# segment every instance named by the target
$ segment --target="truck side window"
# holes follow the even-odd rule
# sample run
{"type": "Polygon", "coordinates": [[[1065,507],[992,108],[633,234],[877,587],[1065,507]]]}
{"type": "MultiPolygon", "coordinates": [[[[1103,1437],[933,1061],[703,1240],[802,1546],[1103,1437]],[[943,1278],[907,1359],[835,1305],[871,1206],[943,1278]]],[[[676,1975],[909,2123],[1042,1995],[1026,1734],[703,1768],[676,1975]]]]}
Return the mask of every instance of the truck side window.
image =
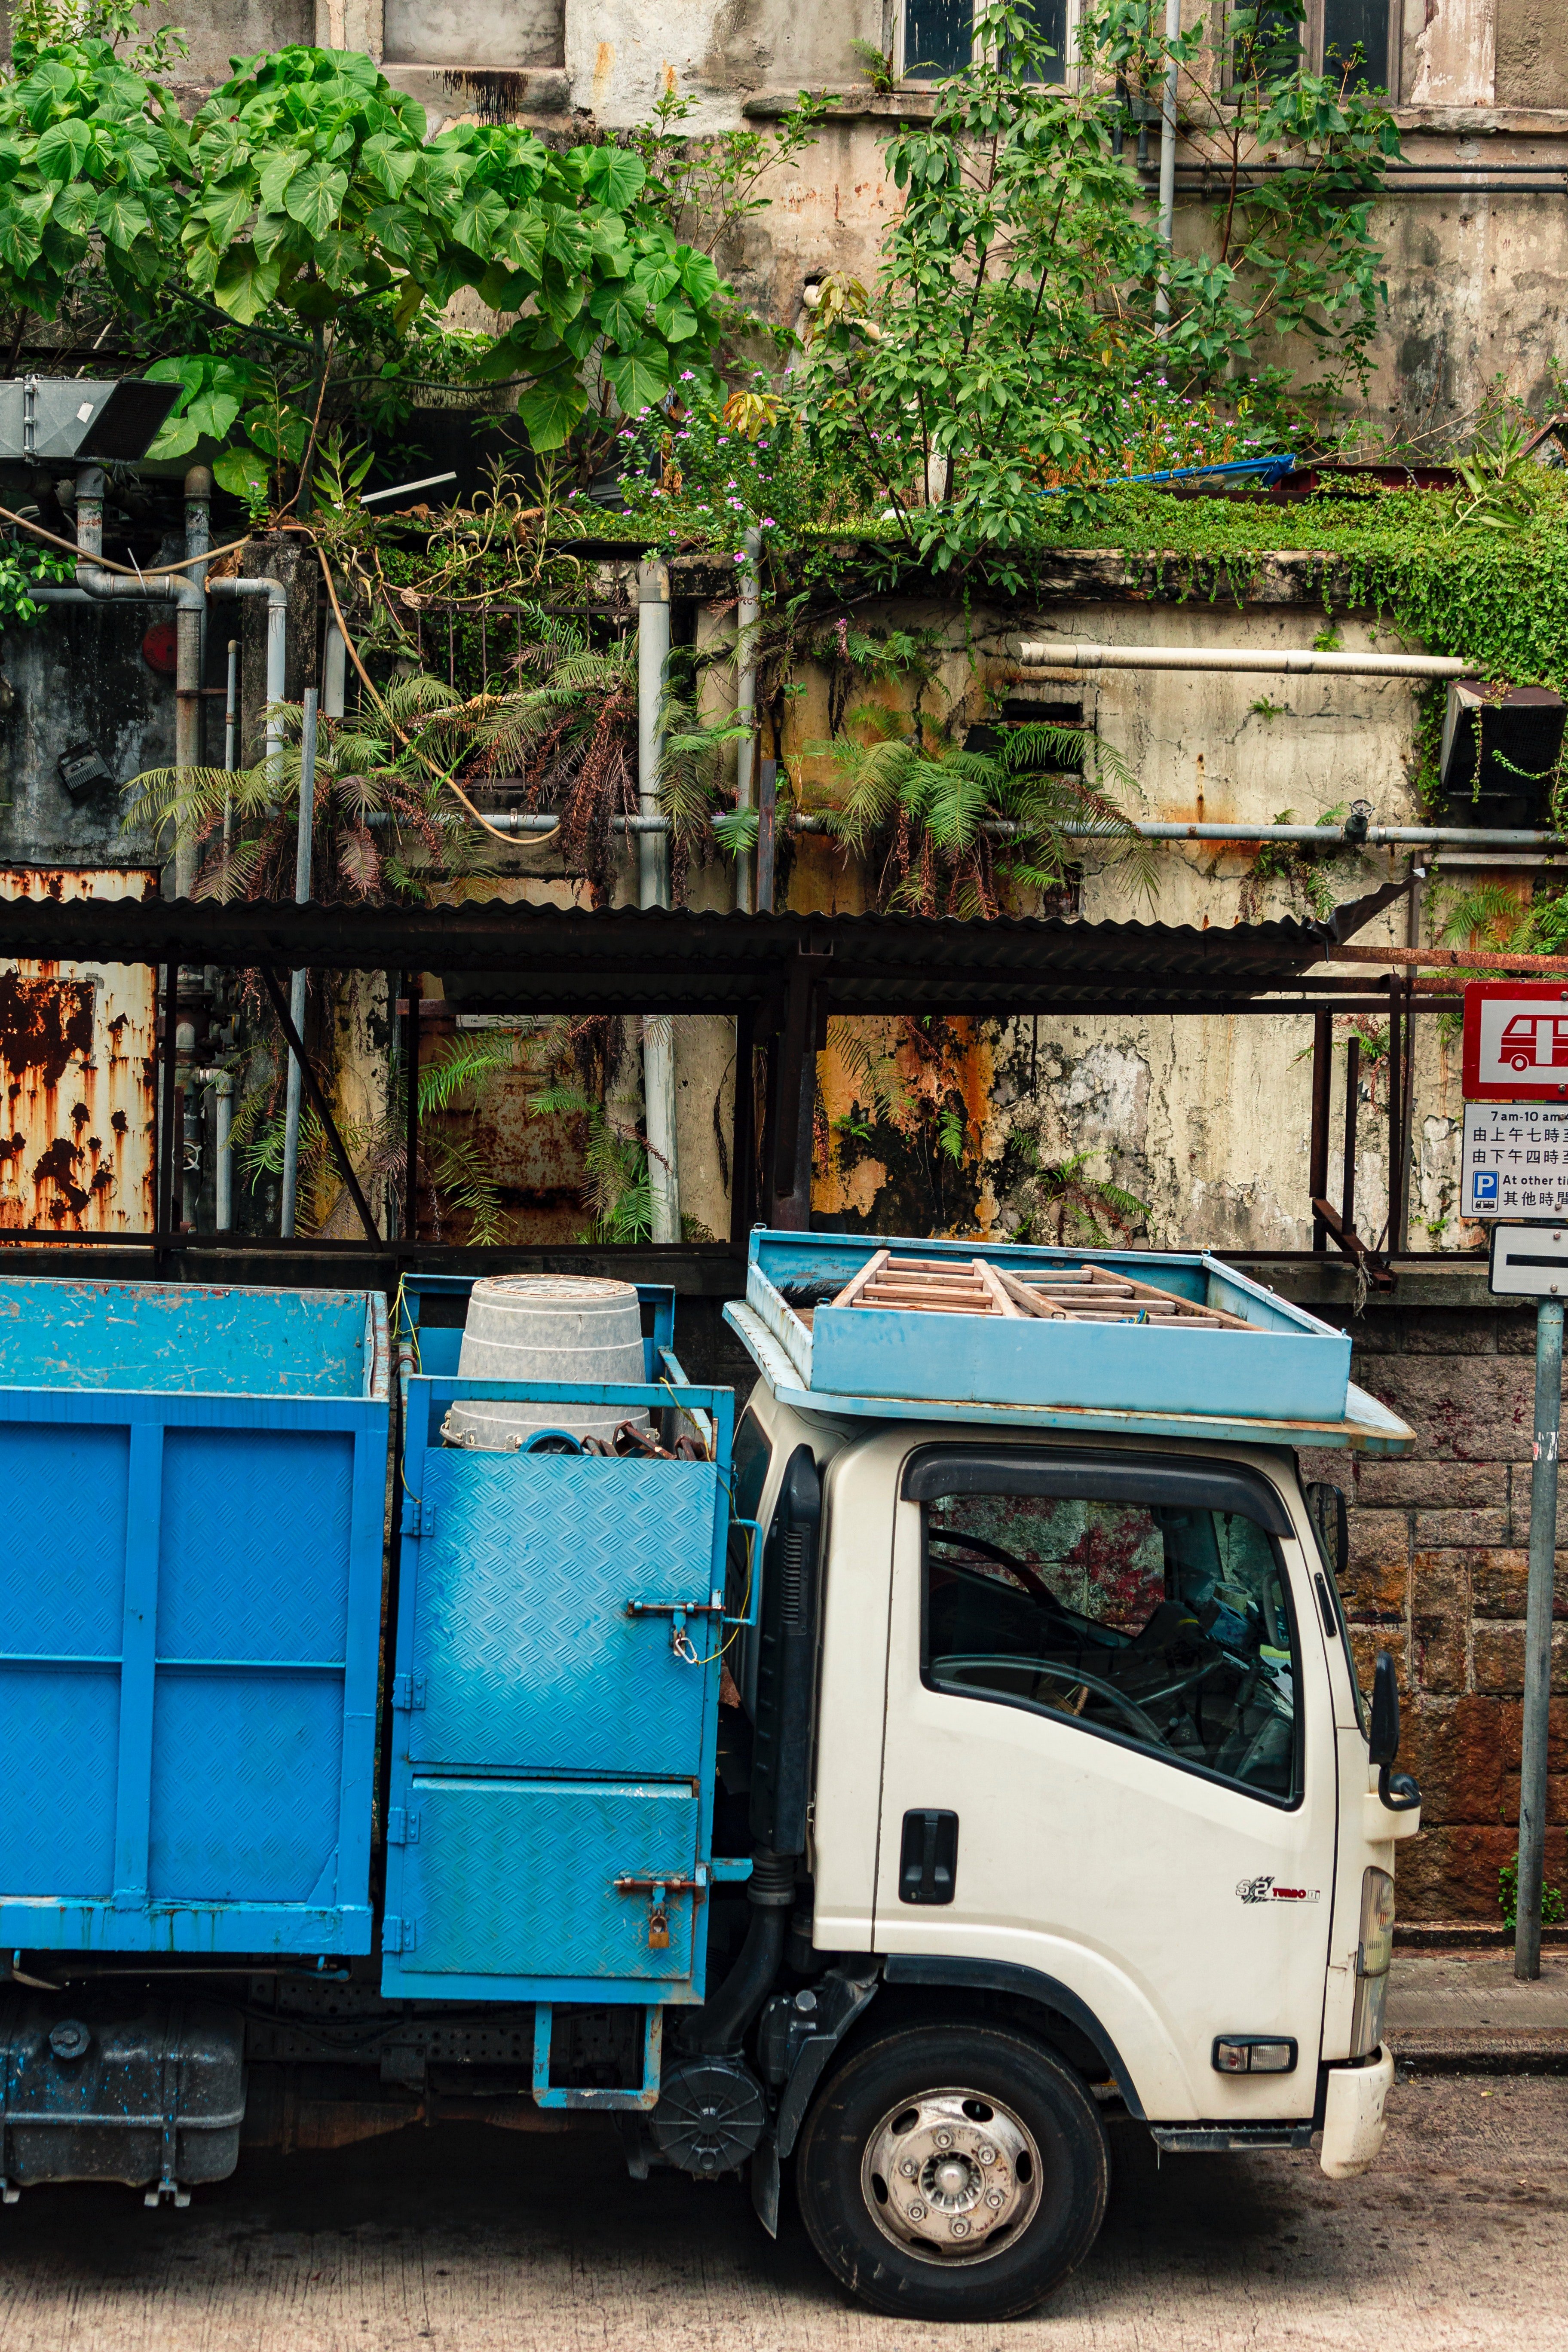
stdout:
{"type": "Polygon", "coordinates": [[[933,1689],[1040,1711],[1276,1801],[1291,1802],[1298,1787],[1297,1640],[1279,1549],[1262,1527],[1242,1513],[1186,1503],[971,1492],[927,1496],[924,1507],[922,1676],[933,1689]]]}

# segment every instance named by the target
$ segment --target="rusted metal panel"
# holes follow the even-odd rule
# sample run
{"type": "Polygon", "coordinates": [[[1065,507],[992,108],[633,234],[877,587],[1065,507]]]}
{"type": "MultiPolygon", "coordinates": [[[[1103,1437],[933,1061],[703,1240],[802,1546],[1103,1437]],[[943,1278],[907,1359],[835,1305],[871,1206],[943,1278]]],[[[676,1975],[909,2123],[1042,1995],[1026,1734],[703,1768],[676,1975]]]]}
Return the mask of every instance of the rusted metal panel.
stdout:
{"type": "MultiPolygon", "coordinates": [[[[0,963],[0,1232],[53,1227],[65,1232],[144,1232],[152,1226],[156,1024],[155,971],[149,965],[54,961],[0,963]]],[[[155,894],[158,877],[150,869],[0,868],[0,900],[66,901],[140,898],[155,894]]]]}

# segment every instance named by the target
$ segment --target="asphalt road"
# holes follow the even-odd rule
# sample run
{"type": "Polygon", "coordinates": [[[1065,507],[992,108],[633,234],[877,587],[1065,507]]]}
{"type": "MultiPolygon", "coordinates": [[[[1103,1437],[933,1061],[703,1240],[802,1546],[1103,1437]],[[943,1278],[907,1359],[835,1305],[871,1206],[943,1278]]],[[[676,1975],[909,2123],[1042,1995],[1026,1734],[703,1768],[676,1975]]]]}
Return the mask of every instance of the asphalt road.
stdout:
{"type": "MultiPolygon", "coordinates": [[[[0,2214],[0,2347],[9,2352],[329,2352],[368,2347],[480,2352],[901,2352],[934,2332],[874,2317],[846,2302],[818,2266],[788,2205],[776,2246],[764,2240],[737,2184],[700,2187],[669,2176],[632,2183],[606,2131],[553,2138],[447,2126],[323,2156],[249,2155],[231,2181],[198,2193],[187,2211],[147,2212],[132,2190],[83,2186],[31,2192],[0,2214]]],[[[1329,2183],[1308,2155],[1169,2158],[1158,2168],[1146,2134],[1121,2127],[1110,2217],[1089,2264],[1047,2308],[1013,2326],[947,2331],[965,2347],[1142,2352],[1344,2346],[1379,2352],[1568,2344],[1568,2077],[1467,2077],[1401,2084],[1381,2168],[1362,2182],[1329,2183]]]]}

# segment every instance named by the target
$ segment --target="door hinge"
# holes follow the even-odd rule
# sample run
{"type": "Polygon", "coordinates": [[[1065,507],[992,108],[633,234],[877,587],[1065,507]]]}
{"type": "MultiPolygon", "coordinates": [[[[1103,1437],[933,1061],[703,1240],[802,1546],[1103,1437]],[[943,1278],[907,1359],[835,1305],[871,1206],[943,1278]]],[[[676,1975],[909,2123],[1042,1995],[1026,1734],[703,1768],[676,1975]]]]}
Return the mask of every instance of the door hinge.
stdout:
{"type": "Polygon", "coordinates": [[[434,1534],[437,1521],[437,1506],[410,1495],[405,1496],[400,1531],[410,1536],[425,1537],[434,1534]]]}
{"type": "Polygon", "coordinates": [[[388,1845],[412,1845],[418,1843],[420,1817],[416,1810],[394,1807],[388,1812],[387,1842],[388,1845]]]}
{"type": "Polygon", "coordinates": [[[396,1674],[393,1680],[392,1704],[395,1710],[410,1711],[423,1708],[426,1704],[426,1677],[420,1675],[396,1674]]]}
{"type": "Polygon", "coordinates": [[[383,1951],[387,1954],[412,1952],[416,1947],[416,1924],[412,1918],[405,1920],[396,1915],[387,1915],[384,1920],[383,1937],[383,1951]]]}

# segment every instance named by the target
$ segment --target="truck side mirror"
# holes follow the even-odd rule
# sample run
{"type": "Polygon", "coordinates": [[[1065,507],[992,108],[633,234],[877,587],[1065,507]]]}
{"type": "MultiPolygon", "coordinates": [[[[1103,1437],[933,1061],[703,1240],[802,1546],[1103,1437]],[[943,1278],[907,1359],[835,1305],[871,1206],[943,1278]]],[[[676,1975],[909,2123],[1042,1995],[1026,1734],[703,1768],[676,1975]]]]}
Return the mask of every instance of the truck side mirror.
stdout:
{"type": "Polygon", "coordinates": [[[1395,1671],[1391,1654],[1381,1650],[1376,1656],[1368,1738],[1369,1759],[1383,1768],[1392,1764],[1397,1757],[1401,1735],[1399,1701],[1395,1671]]]}
{"type": "Polygon", "coordinates": [[[1304,1496],[1323,1551],[1332,1565],[1336,1581],[1343,1588],[1349,1575],[1348,1507],[1343,1491],[1331,1481],[1320,1480],[1305,1484],[1304,1496]]]}
{"type": "Polygon", "coordinates": [[[1376,1659],[1368,1737],[1369,1760],[1379,1767],[1378,1799],[1391,1811],[1413,1810],[1421,1803],[1419,1787],[1409,1775],[1390,1773],[1400,1745],[1400,1709],[1394,1664],[1389,1652],[1380,1650],[1376,1659]]]}

